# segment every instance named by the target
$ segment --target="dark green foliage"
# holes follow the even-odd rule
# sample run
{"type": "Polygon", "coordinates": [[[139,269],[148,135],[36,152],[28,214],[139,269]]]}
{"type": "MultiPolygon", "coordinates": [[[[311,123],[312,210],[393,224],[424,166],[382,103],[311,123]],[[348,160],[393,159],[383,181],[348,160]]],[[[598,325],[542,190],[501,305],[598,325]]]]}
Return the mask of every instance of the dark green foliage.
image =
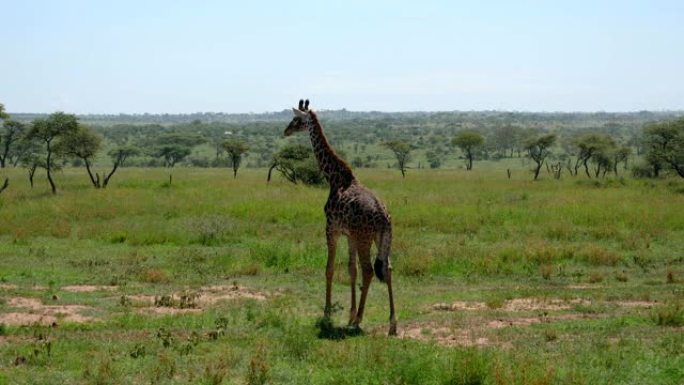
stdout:
{"type": "Polygon", "coordinates": [[[466,170],[471,170],[473,163],[473,159],[475,155],[475,151],[484,144],[485,140],[483,136],[477,131],[468,130],[459,132],[456,137],[453,137],[452,144],[458,147],[463,151],[466,161],[466,170]]]}
{"type": "Polygon", "coordinates": [[[24,137],[28,127],[23,123],[7,119],[4,122],[2,126],[2,131],[0,131],[0,168],[4,168],[10,164],[15,164],[21,153],[21,147],[17,145],[24,137]]]}
{"type": "Polygon", "coordinates": [[[192,148],[206,141],[198,134],[183,132],[173,132],[169,133],[163,134],[153,140],[156,147],[152,153],[153,156],[163,158],[164,166],[171,168],[188,156],[192,152],[192,148]]]}
{"type": "Polygon", "coordinates": [[[62,112],[57,112],[44,119],[37,119],[32,122],[32,126],[27,135],[27,139],[31,140],[34,139],[43,144],[46,152],[44,166],[47,171],[47,178],[50,184],[53,194],[57,194],[56,186],[52,177],[52,171],[59,167],[56,160],[60,146],[57,141],[78,131],[79,125],[77,117],[71,114],[66,114],[62,112]]]}
{"type": "Polygon", "coordinates": [[[227,152],[233,169],[234,178],[236,178],[238,169],[239,169],[243,155],[247,153],[250,147],[243,141],[236,139],[232,139],[224,142],[222,144],[223,149],[227,152]]]}
{"type": "Polygon", "coordinates": [[[405,172],[407,167],[407,163],[411,160],[411,151],[416,147],[409,142],[405,140],[391,140],[382,144],[394,153],[397,161],[397,166],[400,170],[402,174],[402,177],[405,177],[405,172]]]}
{"type": "Polygon", "coordinates": [[[269,180],[273,169],[279,171],[289,182],[296,183],[301,182],[307,185],[321,185],[325,184],[325,179],[319,168],[317,161],[310,146],[298,144],[292,144],[284,147],[274,155],[273,162],[269,171],[269,180]]]}
{"type": "Polygon", "coordinates": [[[550,149],[556,139],[556,134],[546,134],[537,137],[533,137],[527,140],[525,144],[525,148],[528,152],[529,157],[537,164],[536,168],[534,170],[534,179],[538,179],[539,172],[545,160],[551,153],[550,149]]]}
{"type": "Polygon", "coordinates": [[[646,149],[646,159],[653,169],[653,176],[658,177],[661,170],[671,170],[684,179],[684,117],[676,120],[654,124],[649,124],[644,127],[644,142],[646,149]]]}

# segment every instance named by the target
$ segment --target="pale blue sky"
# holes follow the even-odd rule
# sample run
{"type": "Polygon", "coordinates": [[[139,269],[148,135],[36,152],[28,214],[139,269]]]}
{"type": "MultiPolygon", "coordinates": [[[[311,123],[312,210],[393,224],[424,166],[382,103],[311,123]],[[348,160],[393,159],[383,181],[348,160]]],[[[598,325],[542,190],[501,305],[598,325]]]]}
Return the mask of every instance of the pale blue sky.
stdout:
{"type": "Polygon", "coordinates": [[[393,111],[422,110],[620,111],[684,109],[684,1],[409,1],[146,1],[0,1],[0,100],[10,112],[44,112],[107,113],[258,112],[282,110],[295,104],[300,97],[309,97],[314,108],[393,111]]]}

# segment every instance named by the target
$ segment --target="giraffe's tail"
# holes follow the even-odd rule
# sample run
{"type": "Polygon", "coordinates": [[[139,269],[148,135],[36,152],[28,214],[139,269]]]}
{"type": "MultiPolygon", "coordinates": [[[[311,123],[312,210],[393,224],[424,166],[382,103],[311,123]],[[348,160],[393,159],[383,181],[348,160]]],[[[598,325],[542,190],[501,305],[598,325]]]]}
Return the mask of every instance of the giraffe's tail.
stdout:
{"type": "Polygon", "coordinates": [[[378,248],[378,254],[374,263],[374,273],[381,282],[386,282],[387,276],[386,276],[391,268],[390,255],[392,239],[392,230],[390,225],[382,231],[379,237],[378,248]]]}

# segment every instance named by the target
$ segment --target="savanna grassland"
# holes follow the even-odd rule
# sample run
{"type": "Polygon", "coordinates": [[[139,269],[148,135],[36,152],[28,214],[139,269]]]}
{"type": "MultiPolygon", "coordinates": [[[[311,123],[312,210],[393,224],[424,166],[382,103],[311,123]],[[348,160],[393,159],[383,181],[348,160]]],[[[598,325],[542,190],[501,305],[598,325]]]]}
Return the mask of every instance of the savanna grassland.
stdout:
{"type": "Polygon", "coordinates": [[[279,178],[266,185],[264,169],[244,169],[234,181],[226,169],[174,169],[173,183],[168,185],[168,169],[124,168],[106,190],[92,189],[82,169],[68,168],[57,175],[59,192],[53,197],[40,174],[35,189],[29,188],[22,170],[8,170],[13,185],[0,196],[0,383],[17,384],[569,384],[684,384],[684,184],[679,180],[589,179],[565,176],[559,181],[544,173],[536,183],[520,165],[478,161],[474,170],[410,170],[403,181],[397,170],[358,169],[357,176],[386,202],[394,220],[393,268],[400,337],[387,337],[387,289],[374,280],[361,334],[352,336],[345,329],[349,299],[346,242],[340,241],[333,296],[340,309],[334,316],[334,327],[321,320],[325,282],[324,204],[327,190],[290,184],[279,178]],[[512,179],[506,177],[505,168],[513,168],[512,179]]]}

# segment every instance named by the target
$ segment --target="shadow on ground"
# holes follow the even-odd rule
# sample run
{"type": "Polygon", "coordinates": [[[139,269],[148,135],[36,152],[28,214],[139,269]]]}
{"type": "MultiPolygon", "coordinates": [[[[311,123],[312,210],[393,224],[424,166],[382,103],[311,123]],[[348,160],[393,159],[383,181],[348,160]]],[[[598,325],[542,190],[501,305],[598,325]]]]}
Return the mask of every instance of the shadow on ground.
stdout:
{"type": "Polygon", "coordinates": [[[316,327],[318,330],[318,338],[333,340],[341,340],[350,337],[362,336],[364,333],[360,327],[356,326],[335,326],[331,318],[327,316],[325,316],[318,319],[316,323],[316,327]]]}

